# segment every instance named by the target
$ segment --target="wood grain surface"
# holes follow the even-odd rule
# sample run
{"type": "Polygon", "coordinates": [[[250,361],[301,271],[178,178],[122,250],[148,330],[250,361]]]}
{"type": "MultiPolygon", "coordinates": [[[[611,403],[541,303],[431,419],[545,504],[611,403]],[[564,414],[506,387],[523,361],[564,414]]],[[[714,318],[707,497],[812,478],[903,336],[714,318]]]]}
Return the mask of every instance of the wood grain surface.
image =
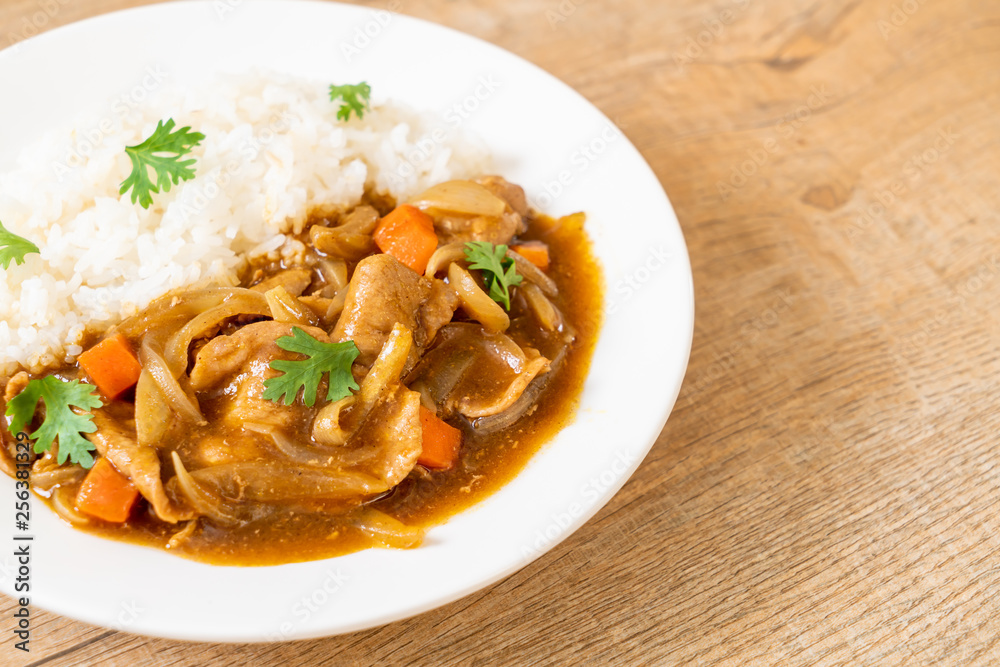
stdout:
{"type": "MultiPolygon", "coordinates": [[[[29,660],[13,649],[10,599],[0,604],[0,663],[47,665],[594,664],[805,665],[1000,665],[1000,449],[997,445],[1000,299],[1000,119],[1000,4],[989,0],[489,0],[478,2],[400,0],[399,10],[474,34],[535,62],[577,89],[618,124],[648,160],[673,201],[691,251],[698,313],[690,367],[674,414],[640,470],[598,516],[546,556],[496,585],[416,618],[348,636],[287,644],[202,645],[143,638],[38,612],[29,660]]],[[[34,20],[42,30],[142,2],[130,0],[5,0],[0,6],[0,46],[21,38],[34,20]]],[[[8,104],[31,92],[4,90],[8,104]]],[[[626,362],[642,363],[637,352],[622,350],[626,362]]]]}

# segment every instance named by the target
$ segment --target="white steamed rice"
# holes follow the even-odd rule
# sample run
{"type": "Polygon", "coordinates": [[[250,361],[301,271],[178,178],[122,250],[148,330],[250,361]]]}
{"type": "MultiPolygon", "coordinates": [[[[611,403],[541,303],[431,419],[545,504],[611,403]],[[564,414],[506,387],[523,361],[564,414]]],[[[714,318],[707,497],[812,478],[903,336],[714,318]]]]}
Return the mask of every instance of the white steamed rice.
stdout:
{"type": "Polygon", "coordinates": [[[273,74],[223,78],[209,88],[197,90],[164,89],[140,108],[111,107],[105,114],[77,119],[72,128],[51,132],[20,155],[17,170],[0,175],[0,220],[9,230],[34,242],[42,252],[26,256],[26,264],[0,271],[0,379],[23,367],[35,372],[75,358],[86,330],[102,330],[141,309],[154,299],[174,289],[214,282],[232,284],[246,255],[292,254],[302,249],[283,233],[300,231],[312,211],[356,206],[366,188],[403,200],[440,181],[488,172],[488,155],[478,143],[457,134],[445,122],[390,103],[379,104],[360,121],[339,122],[325,84],[273,74]],[[207,136],[194,153],[197,177],[155,197],[147,211],[117,190],[132,168],[123,147],[140,143],[153,132],[158,121],[170,118],[207,136]]]}

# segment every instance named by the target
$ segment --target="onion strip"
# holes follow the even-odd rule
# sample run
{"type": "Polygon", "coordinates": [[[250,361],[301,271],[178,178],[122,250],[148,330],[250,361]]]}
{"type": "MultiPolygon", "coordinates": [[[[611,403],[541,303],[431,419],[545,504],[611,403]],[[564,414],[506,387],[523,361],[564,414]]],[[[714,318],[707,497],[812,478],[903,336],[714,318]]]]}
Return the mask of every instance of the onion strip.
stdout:
{"type": "Polygon", "coordinates": [[[528,281],[537,285],[545,295],[552,297],[558,295],[558,288],[555,282],[540,269],[527,259],[515,251],[508,249],[506,256],[514,260],[517,272],[528,281]]]}
{"type": "Polygon", "coordinates": [[[75,499],[69,487],[60,486],[54,490],[51,496],[52,505],[57,514],[72,525],[79,526],[87,525],[91,524],[91,520],[85,515],[78,511],[75,506],[75,499]]]}
{"type": "Polygon", "coordinates": [[[499,414],[512,406],[524,392],[535,376],[549,370],[549,362],[545,357],[537,356],[527,362],[521,373],[518,374],[508,387],[503,396],[494,403],[487,405],[475,405],[469,397],[463,397],[458,403],[458,411],[469,418],[486,417],[499,414]]]}
{"type": "Polygon", "coordinates": [[[193,534],[197,528],[199,520],[195,519],[194,520],[188,521],[186,525],[172,536],[166,544],[164,548],[168,550],[177,548],[183,545],[193,534]]]}
{"type": "Polygon", "coordinates": [[[114,329],[130,338],[138,338],[144,336],[148,331],[167,329],[171,332],[181,326],[183,322],[224,302],[235,294],[247,291],[240,288],[227,288],[223,287],[189,291],[182,294],[167,295],[155,300],[139,314],[125,320],[114,329]]]}
{"type": "Polygon", "coordinates": [[[174,465],[178,489],[184,496],[186,501],[199,513],[212,519],[224,526],[234,526],[242,522],[234,508],[222,498],[201,486],[186,469],[177,452],[173,450],[171,454],[174,465]]]}
{"type": "Polygon", "coordinates": [[[355,410],[359,410],[357,417],[358,424],[375,404],[386,388],[399,382],[400,377],[405,369],[413,343],[411,331],[397,322],[394,326],[367,376],[363,380],[356,395],[358,400],[355,410]]]}
{"type": "Polygon", "coordinates": [[[270,437],[275,449],[288,459],[295,462],[310,465],[321,465],[330,459],[330,455],[296,443],[279,429],[272,425],[253,422],[243,422],[243,429],[249,431],[270,437]]]}
{"type": "Polygon", "coordinates": [[[465,180],[454,180],[435,185],[425,191],[409,203],[419,208],[450,212],[473,216],[501,217],[507,207],[507,203],[495,195],[488,189],[480,184],[465,180]]]}
{"type": "Polygon", "coordinates": [[[344,287],[348,285],[347,268],[345,260],[338,260],[327,258],[323,258],[318,263],[317,268],[323,280],[327,284],[314,295],[328,297],[332,297],[344,287]]]}
{"type": "Polygon", "coordinates": [[[251,290],[242,289],[240,290],[231,290],[232,294],[226,301],[211,309],[196,316],[170,337],[165,348],[164,356],[171,374],[177,379],[188,366],[188,350],[192,341],[230,317],[245,314],[264,316],[271,316],[271,309],[264,294],[251,290]]]}
{"type": "Polygon", "coordinates": [[[319,320],[311,310],[300,302],[283,287],[279,286],[266,292],[265,297],[268,303],[274,321],[295,324],[302,326],[319,326],[319,320]]]}
{"type": "Polygon", "coordinates": [[[82,480],[86,474],[86,470],[78,466],[62,466],[49,469],[42,471],[36,471],[32,470],[30,479],[32,488],[34,488],[45,491],[54,486],[74,483],[82,480]]]}
{"type": "Polygon", "coordinates": [[[136,387],[135,400],[135,413],[137,440],[139,444],[146,446],[156,446],[162,439],[170,425],[172,416],[163,391],[146,368],[141,373],[136,387]]]}
{"type": "Polygon", "coordinates": [[[424,537],[424,530],[416,527],[407,526],[398,520],[380,511],[370,508],[363,508],[357,512],[353,523],[356,528],[381,546],[388,548],[412,548],[420,545],[424,537]]]}
{"type": "Polygon", "coordinates": [[[502,307],[487,295],[479,286],[468,272],[456,263],[452,263],[448,269],[449,284],[458,294],[464,310],[468,315],[482,324],[489,332],[500,332],[506,330],[510,324],[509,317],[502,307]]]}
{"type": "Polygon", "coordinates": [[[562,315],[535,283],[525,282],[520,286],[530,308],[541,326],[549,331],[555,331],[561,329],[563,322],[562,315]]]}
{"type": "Polygon", "coordinates": [[[190,478],[200,485],[208,485],[217,489],[222,493],[238,490],[246,500],[261,502],[278,502],[293,499],[325,499],[340,500],[373,496],[390,488],[383,482],[367,474],[326,469],[302,465],[282,465],[273,463],[262,467],[259,462],[240,462],[219,465],[200,469],[191,474],[190,478]]]}
{"type": "Polygon", "coordinates": [[[440,271],[444,269],[451,263],[465,259],[465,242],[453,242],[440,247],[430,256],[425,272],[425,277],[432,278],[440,271]]]}
{"type": "Polygon", "coordinates": [[[572,336],[566,336],[564,344],[550,362],[549,372],[537,376],[527,387],[515,403],[505,410],[495,415],[478,418],[472,421],[473,429],[478,433],[486,435],[505,429],[512,425],[527,413],[547,386],[554,374],[562,365],[569,351],[572,340],[572,336]]]}
{"type": "MultiPolygon", "coordinates": [[[[357,396],[353,395],[344,398],[321,409],[317,415],[313,425],[312,438],[321,444],[329,446],[342,446],[351,434],[342,428],[340,417],[342,411],[354,405],[357,396]]],[[[250,426],[246,423],[244,427],[250,426]]]]}
{"type": "Polygon", "coordinates": [[[336,294],[329,305],[324,318],[326,322],[331,323],[331,331],[335,326],[337,321],[342,313],[346,303],[346,297],[348,292],[348,288],[345,284],[336,294]]]}
{"type": "Polygon", "coordinates": [[[140,352],[140,357],[143,368],[143,374],[147,372],[162,393],[165,401],[176,413],[187,420],[201,424],[206,423],[195,398],[188,396],[168,367],[166,362],[155,349],[149,336],[143,342],[140,352]]]}

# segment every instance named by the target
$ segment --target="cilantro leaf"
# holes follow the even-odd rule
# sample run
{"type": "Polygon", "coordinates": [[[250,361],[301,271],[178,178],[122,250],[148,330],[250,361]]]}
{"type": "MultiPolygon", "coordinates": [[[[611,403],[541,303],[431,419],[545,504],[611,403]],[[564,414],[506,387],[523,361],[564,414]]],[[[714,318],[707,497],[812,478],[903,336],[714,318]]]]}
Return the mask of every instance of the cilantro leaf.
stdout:
{"type": "Polygon", "coordinates": [[[11,261],[18,265],[23,264],[25,255],[32,253],[40,253],[39,249],[34,243],[7,230],[0,221],[0,265],[4,270],[8,269],[11,261]]]}
{"type": "Polygon", "coordinates": [[[464,251],[467,259],[470,263],[470,268],[482,270],[489,290],[489,296],[495,301],[503,305],[508,312],[510,309],[510,288],[520,284],[523,280],[522,276],[517,273],[514,260],[506,256],[508,247],[502,244],[498,245],[483,241],[465,243],[464,251]]]}
{"type": "Polygon", "coordinates": [[[337,115],[338,120],[348,121],[353,111],[359,119],[363,118],[364,112],[370,110],[370,99],[371,87],[365,82],[353,85],[330,85],[330,101],[342,100],[337,115]]]}
{"type": "Polygon", "coordinates": [[[32,379],[25,388],[8,403],[6,415],[12,418],[10,431],[14,433],[21,432],[34,416],[39,398],[45,402],[45,418],[40,428],[28,437],[36,440],[33,450],[37,453],[48,451],[58,436],[58,463],[63,464],[67,459],[89,469],[95,461],[91,453],[96,447],[80,433],[92,433],[97,430],[91,413],[79,414],[72,410],[71,405],[85,411],[103,406],[103,401],[94,394],[96,387],[78,381],[64,382],[53,376],[47,376],[41,379],[32,379]]]}
{"type": "Polygon", "coordinates": [[[277,339],[277,345],[284,350],[303,354],[310,358],[303,360],[278,360],[270,362],[270,367],[285,374],[266,380],[263,398],[280,404],[283,395],[285,405],[289,405],[296,399],[300,388],[303,392],[303,400],[309,408],[315,404],[320,381],[325,374],[329,375],[328,401],[335,401],[349,396],[352,390],[358,390],[359,386],[355,381],[350,368],[360,351],[352,340],[338,343],[323,343],[299,328],[294,326],[292,336],[284,336],[277,339]]]}
{"type": "Polygon", "coordinates": [[[119,194],[123,194],[132,188],[131,199],[133,204],[138,201],[147,210],[152,203],[152,194],[162,191],[169,192],[172,186],[195,177],[193,167],[195,159],[180,161],[181,157],[187,154],[205,138],[203,134],[190,132],[191,127],[184,127],[172,133],[175,123],[173,119],[168,119],[165,124],[160,120],[152,135],[139,145],[126,147],[126,153],[132,162],[132,170],[128,178],[122,183],[119,194]],[[155,172],[156,178],[155,184],[148,176],[150,167],[155,172]]]}

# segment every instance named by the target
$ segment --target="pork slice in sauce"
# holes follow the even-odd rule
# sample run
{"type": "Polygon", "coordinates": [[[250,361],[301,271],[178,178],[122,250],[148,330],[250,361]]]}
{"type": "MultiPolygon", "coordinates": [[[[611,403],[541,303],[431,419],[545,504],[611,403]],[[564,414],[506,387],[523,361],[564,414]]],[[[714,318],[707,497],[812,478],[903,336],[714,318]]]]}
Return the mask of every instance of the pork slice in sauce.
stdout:
{"type": "Polygon", "coordinates": [[[428,346],[434,339],[440,329],[451,321],[460,302],[457,292],[449,285],[442,280],[433,279],[431,289],[428,297],[421,307],[417,315],[417,326],[414,332],[414,343],[421,350],[428,346]]]}
{"type": "Polygon", "coordinates": [[[441,243],[446,244],[459,242],[484,241],[498,245],[502,244],[506,245],[510,243],[515,236],[527,230],[522,217],[514,211],[507,211],[499,218],[480,216],[473,217],[445,216],[436,220],[435,227],[441,243]]]}
{"type": "Polygon", "coordinates": [[[508,204],[512,211],[523,217],[527,216],[529,212],[526,197],[524,190],[521,186],[511,183],[502,177],[494,175],[490,175],[473,180],[477,183],[481,185],[508,204]]]}
{"type": "MultiPolygon", "coordinates": [[[[294,438],[303,423],[309,423],[312,410],[297,401],[291,405],[263,399],[265,381],[281,373],[269,367],[272,361],[302,359],[301,355],[281,349],[276,343],[279,337],[292,335],[294,324],[269,321],[248,324],[229,336],[217,336],[199,350],[191,375],[191,387],[197,392],[209,392],[203,401],[218,418],[218,423],[210,424],[185,453],[184,459],[203,466],[242,461],[250,461],[268,455],[271,446],[256,432],[243,430],[246,423],[276,428],[294,438]]],[[[327,334],[318,328],[303,326],[303,330],[321,342],[330,342],[327,334]]]]}
{"type": "Polygon", "coordinates": [[[410,473],[422,451],[422,433],[419,414],[420,395],[398,384],[388,389],[344,445],[359,460],[359,468],[383,480],[388,488],[396,486],[410,473]]]}
{"type": "Polygon", "coordinates": [[[381,350],[397,322],[413,332],[417,348],[421,349],[431,341],[439,329],[450,320],[458,303],[458,298],[453,289],[441,281],[428,279],[412,271],[390,255],[378,254],[367,258],[358,264],[349,285],[343,312],[331,336],[334,341],[353,340],[360,352],[357,362],[369,368],[381,350]]]}
{"type": "MultiPolygon", "coordinates": [[[[289,405],[263,399],[265,381],[282,374],[269,366],[277,359],[297,360],[303,358],[300,354],[281,349],[278,345],[278,338],[292,335],[292,331],[297,325],[286,322],[265,321],[246,325],[233,334],[214,338],[199,350],[191,374],[191,388],[198,392],[213,390],[219,395],[212,398],[223,421],[233,427],[241,427],[244,422],[252,422],[292,430],[305,419],[311,410],[297,402],[289,405]]],[[[315,327],[298,326],[304,331],[321,342],[329,344],[330,340],[324,331],[315,327]]]]}

